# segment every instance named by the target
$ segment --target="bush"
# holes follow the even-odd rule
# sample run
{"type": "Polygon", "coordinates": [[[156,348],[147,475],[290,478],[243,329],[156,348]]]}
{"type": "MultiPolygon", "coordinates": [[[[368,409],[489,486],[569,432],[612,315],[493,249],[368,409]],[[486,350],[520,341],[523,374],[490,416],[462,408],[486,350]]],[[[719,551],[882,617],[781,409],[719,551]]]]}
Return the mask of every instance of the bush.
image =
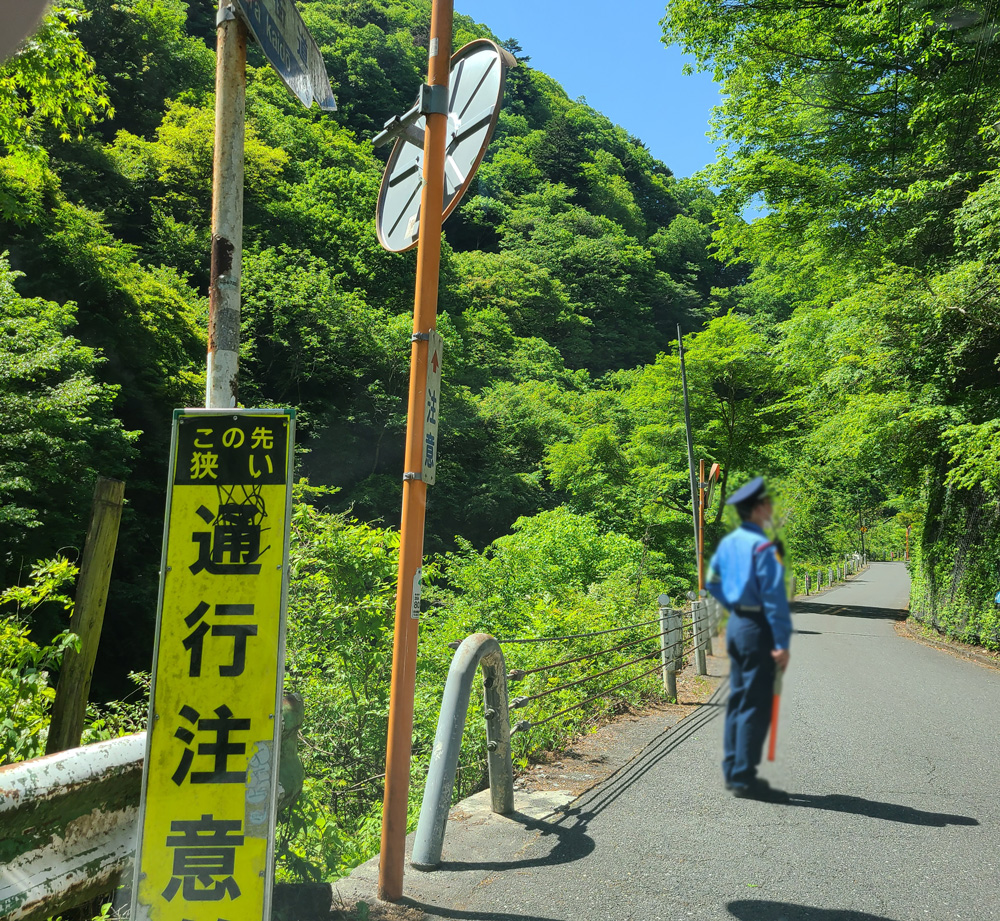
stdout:
{"type": "MultiPolygon", "coordinates": [[[[324,514],[305,501],[320,492],[300,485],[292,521],[292,571],[288,622],[287,685],[303,694],[306,704],[302,754],[307,776],[303,795],[279,826],[279,879],[327,879],[342,875],[377,852],[379,848],[399,534],[338,515],[324,514]]],[[[470,546],[424,565],[425,591],[416,679],[409,812],[410,827],[416,824],[446,676],[454,653],[449,644],[481,631],[500,637],[553,637],[605,630],[656,618],[655,596],[666,588],[681,588],[661,557],[627,537],[602,531],[595,519],[562,508],[518,520],[512,532],[478,553],[470,546]]],[[[511,696],[535,694],[639,657],[651,657],[626,669],[570,689],[559,689],[513,715],[540,721],[611,685],[659,665],[658,627],[650,625],[605,636],[504,646],[508,668],[530,669],[636,641],[630,647],[552,672],[540,672],[511,688],[511,696]]],[[[513,736],[514,765],[524,768],[536,751],[562,744],[604,712],[625,702],[638,703],[663,691],[655,673],[585,706],[555,717],[537,729],[513,736]]],[[[487,779],[481,679],[476,681],[463,739],[456,799],[482,788],[487,779]]]]}
{"type": "Polygon", "coordinates": [[[58,668],[67,649],[78,648],[79,638],[69,631],[59,632],[49,645],[41,646],[30,637],[32,619],[43,605],[53,605],[72,612],[73,601],[60,590],[77,576],[78,568],[64,558],[59,557],[40,562],[31,569],[31,580],[26,586],[14,586],[0,593],[0,610],[7,609],[0,624],[0,764],[30,759],[44,754],[49,722],[49,709],[56,693],[50,685],[50,674],[58,668]]]}

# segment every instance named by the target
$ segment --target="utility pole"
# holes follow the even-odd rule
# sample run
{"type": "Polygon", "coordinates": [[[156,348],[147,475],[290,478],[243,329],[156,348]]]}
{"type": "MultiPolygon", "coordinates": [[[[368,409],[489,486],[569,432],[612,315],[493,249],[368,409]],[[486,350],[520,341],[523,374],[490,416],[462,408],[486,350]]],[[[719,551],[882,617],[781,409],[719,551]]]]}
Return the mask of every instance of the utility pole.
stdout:
{"type": "Polygon", "coordinates": [[[242,248],[247,30],[244,20],[235,14],[231,0],[220,0],[217,18],[217,57],[214,156],[213,161],[212,223],[206,392],[205,403],[206,408],[231,408],[237,406],[242,248]]]}
{"type": "MultiPolygon", "coordinates": [[[[693,524],[696,555],[696,564],[700,569],[698,499],[698,493],[696,485],[691,422],[683,342],[680,324],[677,324],[678,347],[682,381],[683,398],[691,496],[693,524]]],[[[699,589],[701,580],[699,574],[699,589]]]]}
{"type": "MultiPolygon", "coordinates": [[[[436,325],[448,118],[448,114],[430,112],[425,116],[424,163],[417,256],[416,282],[403,488],[401,531],[390,697],[385,786],[378,885],[379,899],[396,902],[402,895],[413,718],[421,576],[427,485],[421,478],[429,336],[436,325]]],[[[428,85],[448,88],[453,28],[453,0],[434,0],[431,18],[428,85]]]]}

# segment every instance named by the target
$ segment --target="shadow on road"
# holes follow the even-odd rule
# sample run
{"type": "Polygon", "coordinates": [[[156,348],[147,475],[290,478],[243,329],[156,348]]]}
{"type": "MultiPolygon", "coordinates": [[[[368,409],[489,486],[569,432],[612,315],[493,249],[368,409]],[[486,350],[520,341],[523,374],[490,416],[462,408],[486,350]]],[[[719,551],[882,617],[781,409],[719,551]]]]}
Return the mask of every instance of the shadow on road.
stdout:
{"type": "Polygon", "coordinates": [[[981,823],[977,819],[965,816],[925,811],[906,806],[869,800],[856,796],[837,794],[823,795],[801,794],[790,794],[789,805],[848,813],[915,825],[931,827],[944,827],[950,825],[977,826],[981,823]]]}
{"type": "MultiPolygon", "coordinates": [[[[806,614],[835,615],[841,617],[849,617],[888,620],[906,620],[909,612],[900,609],[853,605],[842,605],[803,601],[794,601],[791,608],[793,614],[799,613],[806,614]]],[[[809,631],[796,631],[804,633],[809,631]]]]}
{"type": "Polygon", "coordinates": [[[593,813],[586,813],[574,808],[565,811],[557,820],[539,820],[517,812],[510,814],[507,818],[522,825],[526,830],[538,832],[541,838],[553,837],[555,841],[550,851],[544,855],[536,858],[507,860],[470,861],[442,860],[439,869],[447,871],[483,870],[494,872],[558,865],[575,861],[585,857],[594,851],[596,845],[593,839],[585,830],[593,813]],[[567,821],[573,824],[564,825],[567,821]]]}
{"type": "Polygon", "coordinates": [[[476,861],[442,861],[440,869],[451,871],[477,870],[492,871],[515,870],[568,863],[591,854],[597,845],[587,831],[589,822],[644,777],[653,767],[690,737],[717,718],[728,694],[728,680],[718,687],[711,698],[694,713],[668,729],[613,773],[582,795],[557,818],[538,820],[519,813],[508,816],[528,829],[538,831],[542,837],[550,835],[557,839],[548,853],[540,857],[516,860],[476,861]]]}
{"type": "Polygon", "coordinates": [[[741,921],[893,921],[887,917],[874,915],[870,913],[839,909],[823,909],[790,903],[761,900],[741,900],[728,903],[727,908],[731,915],[741,921]]]}
{"type": "Polygon", "coordinates": [[[404,897],[398,904],[418,909],[430,918],[445,918],[458,919],[458,921],[557,921],[557,919],[550,918],[536,914],[517,914],[491,911],[485,912],[471,911],[465,908],[457,909],[444,908],[433,904],[420,902],[404,897]]]}

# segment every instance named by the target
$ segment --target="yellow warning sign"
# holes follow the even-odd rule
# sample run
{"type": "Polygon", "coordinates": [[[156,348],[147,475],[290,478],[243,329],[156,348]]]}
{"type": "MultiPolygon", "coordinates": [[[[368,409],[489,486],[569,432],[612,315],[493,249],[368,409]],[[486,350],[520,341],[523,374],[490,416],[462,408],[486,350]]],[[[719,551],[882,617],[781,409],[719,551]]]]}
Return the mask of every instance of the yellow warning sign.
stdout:
{"type": "Polygon", "coordinates": [[[294,418],[291,410],[175,410],[151,704],[132,917],[152,921],[250,921],[269,917],[284,651],[284,626],[294,418]]]}

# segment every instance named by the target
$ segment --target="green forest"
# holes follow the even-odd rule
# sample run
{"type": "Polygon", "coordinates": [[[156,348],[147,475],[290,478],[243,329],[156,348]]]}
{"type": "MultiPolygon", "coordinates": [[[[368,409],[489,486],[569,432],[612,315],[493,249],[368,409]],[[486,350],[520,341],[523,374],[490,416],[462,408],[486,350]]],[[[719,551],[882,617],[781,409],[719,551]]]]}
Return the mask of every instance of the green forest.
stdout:
{"type": "MultiPolygon", "coordinates": [[[[687,51],[724,91],[713,121],[720,157],[702,176],[679,178],[645,144],[532,66],[529,47],[456,14],[454,46],[489,37],[515,56],[495,135],[468,194],[444,227],[438,329],[445,341],[438,483],[429,489],[411,804],[415,817],[452,643],[475,631],[513,637],[566,634],[649,620],[661,592],[680,601],[696,584],[677,328],[683,331],[695,456],[722,467],[705,546],[730,527],[724,497],[753,475],[767,476],[790,572],[815,571],[862,550],[911,554],[912,615],[955,639],[1000,649],[1000,384],[1000,65],[991,10],[849,1],[671,0],[663,14],[662,41],[687,51]]],[[[172,410],[204,403],[214,112],[215,6],[205,0],[58,0],[36,33],[0,70],[0,763],[42,754],[60,657],[72,643],[72,595],[97,476],[126,481],[126,500],[85,740],[143,729],[153,644],[172,410]]],[[[297,0],[324,57],[340,108],[333,115],[300,106],[253,46],[248,65],[240,405],[296,409],[297,437],[286,686],[305,696],[305,793],[278,826],[282,879],[332,879],[378,851],[416,254],[387,254],[376,240],[375,207],[387,150],[370,143],[387,118],[405,112],[426,76],[431,0],[297,0]]],[[[515,737],[516,763],[586,727],[592,708],[515,737]]],[[[458,792],[480,787],[486,772],[481,721],[470,718],[458,792]]],[[[657,693],[654,675],[595,705],[607,709],[657,693]]],[[[531,651],[511,657],[519,669],[556,653],[531,651]]]]}

